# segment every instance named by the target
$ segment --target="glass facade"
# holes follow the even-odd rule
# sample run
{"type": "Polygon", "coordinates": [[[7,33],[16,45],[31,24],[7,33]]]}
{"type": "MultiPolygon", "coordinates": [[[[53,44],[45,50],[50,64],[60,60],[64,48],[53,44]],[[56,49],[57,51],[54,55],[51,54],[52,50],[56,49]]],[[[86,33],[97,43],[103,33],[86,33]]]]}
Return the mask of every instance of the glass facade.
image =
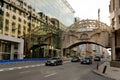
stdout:
{"type": "Polygon", "coordinates": [[[53,1],[49,0],[26,0],[26,2],[34,8],[35,8],[37,12],[42,12],[51,17],[54,18],[58,19],[60,22],[67,26],[69,26],[74,23],[74,13],[73,9],[72,9],[65,4],[65,0],[51,0],[53,1]]]}

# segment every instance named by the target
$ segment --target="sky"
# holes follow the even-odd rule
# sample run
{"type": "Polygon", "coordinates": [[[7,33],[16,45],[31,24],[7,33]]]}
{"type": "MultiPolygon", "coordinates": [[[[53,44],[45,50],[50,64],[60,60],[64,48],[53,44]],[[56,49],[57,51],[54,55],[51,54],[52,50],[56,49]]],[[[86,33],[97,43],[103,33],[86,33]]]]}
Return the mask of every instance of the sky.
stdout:
{"type": "Polygon", "coordinates": [[[98,18],[98,9],[100,9],[100,21],[106,23],[108,25],[110,25],[110,19],[109,15],[110,17],[109,10],[109,6],[110,0],[67,0],[68,2],[72,7],[75,11],[75,17],[79,17],[81,19],[79,20],[86,19],[92,19],[97,20],[98,18]]]}

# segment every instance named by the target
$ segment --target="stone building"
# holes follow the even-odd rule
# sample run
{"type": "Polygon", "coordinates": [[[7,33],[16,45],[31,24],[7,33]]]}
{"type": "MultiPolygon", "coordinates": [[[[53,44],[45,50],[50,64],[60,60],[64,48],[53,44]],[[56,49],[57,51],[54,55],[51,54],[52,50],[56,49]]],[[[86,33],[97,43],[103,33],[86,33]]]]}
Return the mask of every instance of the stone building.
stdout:
{"type": "MultiPolygon", "coordinates": [[[[119,42],[120,38],[120,0],[110,0],[109,10],[110,14],[110,20],[111,24],[110,24],[112,28],[112,33],[111,37],[112,45],[112,61],[120,61],[120,40],[119,42]]],[[[112,65],[114,65],[113,63],[112,65]]]]}
{"type": "MultiPolygon", "coordinates": [[[[57,32],[61,32],[66,30],[65,24],[59,21],[56,17],[51,16],[47,14],[43,11],[36,11],[35,7],[32,5],[28,5],[28,2],[23,0],[1,0],[0,3],[0,36],[1,34],[0,41],[0,59],[22,59],[28,55],[32,57],[32,55],[37,56],[35,57],[47,56],[44,54],[50,52],[52,53],[56,53],[56,51],[60,51],[60,43],[58,47],[57,44],[59,42],[54,43],[57,33],[57,38],[59,38],[59,40],[58,41],[60,40],[60,35],[62,34],[57,32]],[[42,48],[37,51],[43,51],[45,52],[41,55],[33,53],[33,51],[30,52],[31,47],[37,44],[47,44],[47,46],[40,47],[42,48]],[[53,50],[48,50],[48,52],[46,52],[45,48],[49,49],[49,48],[53,50]],[[58,36],[58,35],[59,33],[59,37],[58,36]],[[47,39],[46,41],[44,40],[47,39]]],[[[68,3],[63,5],[67,5],[66,7],[68,12],[70,11],[71,13],[70,15],[71,21],[67,23],[66,24],[68,24],[72,23],[72,20],[74,20],[73,16],[74,12],[70,6],[70,5],[68,6],[68,3]]],[[[36,6],[42,9],[44,7],[36,6]]],[[[53,12],[53,9],[52,11],[48,12],[53,12]]],[[[46,8],[45,11],[47,8],[46,6],[46,8]]],[[[63,2],[65,3],[65,1],[63,2]]],[[[43,4],[45,4],[44,2],[43,4]]],[[[55,6],[57,6],[56,4],[55,6]]],[[[53,15],[55,15],[54,13],[53,15]]],[[[68,16],[67,17],[68,19],[68,16]]],[[[63,21],[63,18],[62,19],[63,21]]]]}

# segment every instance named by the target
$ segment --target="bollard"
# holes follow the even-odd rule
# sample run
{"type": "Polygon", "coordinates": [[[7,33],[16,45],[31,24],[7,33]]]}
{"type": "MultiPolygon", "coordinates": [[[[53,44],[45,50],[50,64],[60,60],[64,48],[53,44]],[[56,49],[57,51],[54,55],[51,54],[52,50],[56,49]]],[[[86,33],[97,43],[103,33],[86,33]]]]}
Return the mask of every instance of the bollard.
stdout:
{"type": "Polygon", "coordinates": [[[104,66],[103,73],[107,72],[106,71],[107,66],[104,66]]]}
{"type": "Polygon", "coordinates": [[[96,67],[98,71],[99,67],[99,63],[97,63],[97,67],[96,67]]]}

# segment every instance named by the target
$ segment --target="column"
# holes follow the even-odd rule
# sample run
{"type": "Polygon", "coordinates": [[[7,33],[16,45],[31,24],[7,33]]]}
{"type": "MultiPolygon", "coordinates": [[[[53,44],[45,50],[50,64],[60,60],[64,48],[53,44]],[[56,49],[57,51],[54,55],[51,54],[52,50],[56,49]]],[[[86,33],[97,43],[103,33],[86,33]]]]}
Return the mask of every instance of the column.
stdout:
{"type": "Polygon", "coordinates": [[[112,41],[112,48],[111,57],[112,61],[115,60],[115,33],[116,32],[112,33],[111,39],[112,37],[111,41],[112,39],[111,43],[112,41]]]}
{"type": "Polygon", "coordinates": [[[18,59],[23,59],[24,46],[24,41],[21,41],[18,45],[18,59]]]}
{"type": "Polygon", "coordinates": [[[10,56],[10,60],[13,60],[14,58],[14,46],[15,45],[11,44],[11,51],[10,56]]]}

